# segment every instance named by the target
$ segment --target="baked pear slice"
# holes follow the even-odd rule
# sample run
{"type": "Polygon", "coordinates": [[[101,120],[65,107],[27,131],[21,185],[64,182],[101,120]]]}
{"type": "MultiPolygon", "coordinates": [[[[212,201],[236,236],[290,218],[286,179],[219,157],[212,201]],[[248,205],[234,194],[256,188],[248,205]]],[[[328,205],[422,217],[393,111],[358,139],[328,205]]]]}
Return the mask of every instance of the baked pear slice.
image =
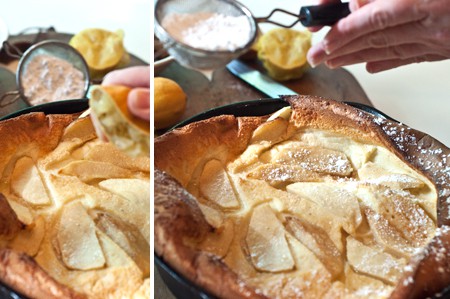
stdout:
{"type": "Polygon", "coordinates": [[[69,269],[84,270],[98,269],[104,266],[106,262],[102,249],[97,238],[95,224],[84,207],[79,201],[68,203],[63,209],[57,233],[57,240],[61,254],[62,260],[69,269]]]}
{"type": "Polygon", "coordinates": [[[286,239],[286,232],[282,224],[268,204],[263,204],[255,208],[251,217],[247,234],[246,239],[245,239],[250,255],[254,267],[261,271],[274,272],[284,271],[293,269],[295,265],[289,246],[286,239]]]}
{"type": "Polygon", "coordinates": [[[120,149],[132,156],[148,156],[150,145],[150,126],[149,122],[134,116],[128,111],[127,102],[127,97],[132,88],[124,86],[105,86],[95,85],[90,88],[89,105],[91,110],[90,114],[99,137],[104,140],[110,141],[120,149]]]}

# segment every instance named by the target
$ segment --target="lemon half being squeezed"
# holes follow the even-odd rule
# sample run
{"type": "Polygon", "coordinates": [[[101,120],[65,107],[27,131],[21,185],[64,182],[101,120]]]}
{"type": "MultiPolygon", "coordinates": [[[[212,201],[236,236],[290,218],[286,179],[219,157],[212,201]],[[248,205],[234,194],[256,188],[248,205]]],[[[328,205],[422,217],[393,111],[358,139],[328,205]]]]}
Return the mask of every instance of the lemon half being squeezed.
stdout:
{"type": "Polygon", "coordinates": [[[308,67],[306,55],[311,45],[311,34],[308,30],[302,31],[284,28],[276,28],[264,33],[259,39],[257,46],[258,57],[262,62],[269,75],[276,80],[283,81],[300,78],[308,67]]]}
{"type": "Polygon", "coordinates": [[[94,85],[90,87],[89,104],[91,111],[91,117],[96,125],[96,129],[98,136],[111,142],[119,149],[133,157],[140,156],[148,156],[150,147],[150,123],[133,115],[128,111],[127,104],[127,98],[131,88],[119,85],[113,86],[94,85]]]}

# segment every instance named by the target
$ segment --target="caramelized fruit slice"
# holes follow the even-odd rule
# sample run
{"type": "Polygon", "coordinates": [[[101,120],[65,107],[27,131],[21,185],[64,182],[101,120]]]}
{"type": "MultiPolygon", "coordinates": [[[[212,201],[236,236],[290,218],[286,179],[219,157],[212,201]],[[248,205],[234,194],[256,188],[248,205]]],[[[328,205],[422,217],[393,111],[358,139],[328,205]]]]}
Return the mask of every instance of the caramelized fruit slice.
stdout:
{"type": "Polygon", "coordinates": [[[345,136],[335,132],[312,129],[306,129],[300,137],[299,142],[310,146],[323,147],[341,152],[345,154],[355,168],[359,168],[370,159],[378,150],[377,146],[360,143],[345,136]]]}
{"type": "Polygon", "coordinates": [[[254,179],[260,179],[266,181],[272,185],[276,185],[280,183],[290,183],[302,181],[321,181],[321,176],[317,172],[311,171],[298,166],[293,165],[279,164],[264,164],[257,167],[250,172],[249,172],[247,176],[254,179]]]}
{"type": "Polygon", "coordinates": [[[113,164],[103,162],[89,161],[73,161],[60,170],[61,174],[77,176],[81,181],[85,182],[89,182],[93,180],[101,179],[118,178],[132,177],[133,173],[129,170],[124,168],[119,167],[113,164]]]}
{"type": "Polygon", "coordinates": [[[397,191],[387,189],[389,190],[379,190],[383,192],[376,192],[376,198],[381,206],[378,212],[379,213],[389,220],[390,224],[396,228],[402,235],[406,239],[415,247],[420,247],[425,245],[434,233],[436,228],[434,222],[419,205],[414,202],[413,196],[406,192],[402,191],[397,191]]]}
{"type": "Polygon", "coordinates": [[[376,164],[369,162],[365,164],[358,171],[358,175],[361,180],[371,184],[381,185],[387,187],[394,189],[408,189],[421,188],[425,186],[424,182],[416,178],[406,174],[394,173],[395,174],[390,173],[386,170],[376,164]]]}
{"type": "Polygon", "coordinates": [[[256,268],[262,271],[275,272],[289,270],[294,268],[294,261],[292,256],[285,236],[286,232],[282,224],[268,204],[263,204],[255,208],[251,217],[247,234],[246,241],[250,254],[251,261],[256,268]]]}
{"type": "Polygon", "coordinates": [[[95,223],[88,214],[86,210],[79,201],[68,203],[63,209],[57,233],[57,239],[64,264],[70,269],[85,270],[100,268],[105,265],[105,258],[95,232],[96,230],[95,223]]]}
{"type": "Polygon", "coordinates": [[[388,254],[381,251],[365,245],[354,238],[350,236],[347,239],[347,258],[349,263],[356,271],[370,275],[392,284],[395,284],[398,280],[406,263],[405,259],[398,259],[388,254]]]}
{"type": "Polygon", "coordinates": [[[382,296],[387,298],[393,290],[393,286],[386,284],[380,280],[373,277],[355,272],[352,267],[347,264],[345,268],[345,286],[349,291],[353,292],[357,292],[360,290],[364,290],[364,294],[367,295],[366,298],[379,298],[381,294],[382,296]]]}
{"type": "Polygon", "coordinates": [[[415,197],[408,192],[399,190],[388,189],[384,187],[377,187],[372,186],[365,188],[360,188],[357,193],[362,200],[364,206],[364,210],[369,224],[377,241],[388,249],[398,254],[409,255],[417,248],[425,245],[432,236],[435,230],[435,223],[421,207],[415,201],[415,197]]]}
{"type": "Polygon", "coordinates": [[[146,240],[136,227],[117,218],[112,215],[99,211],[94,213],[94,221],[98,228],[102,231],[125,251],[142,271],[144,276],[148,276],[150,272],[150,247],[146,240]]]}
{"type": "Polygon", "coordinates": [[[221,162],[217,160],[209,160],[205,165],[202,173],[200,179],[200,190],[207,199],[212,201],[224,208],[236,208],[240,206],[238,199],[237,199],[230,181],[226,172],[221,162]]]}
{"type": "Polygon", "coordinates": [[[16,163],[11,179],[11,186],[14,192],[28,202],[34,205],[47,205],[51,203],[51,201],[48,195],[40,174],[34,162],[31,158],[27,157],[21,157],[16,163]]]}
{"type": "Polygon", "coordinates": [[[282,118],[286,120],[289,120],[292,113],[292,108],[289,106],[287,106],[280,109],[275,112],[269,117],[267,121],[271,121],[277,118],[282,118]]]}
{"type": "Polygon", "coordinates": [[[387,219],[383,216],[380,215],[371,209],[366,207],[364,211],[373,234],[375,238],[376,242],[383,246],[387,251],[397,255],[410,256],[414,251],[413,246],[406,240],[403,237],[395,228],[391,226],[387,219]]]}
{"type": "Polygon", "coordinates": [[[285,133],[286,133],[289,122],[285,118],[279,117],[261,124],[254,132],[252,136],[251,143],[261,142],[262,141],[266,141],[274,143],[282,140],[285,133]]]}
{"type": "MultiPolygon", "coordinates": [[[[29,225],[33,223],[34,219],[34,217],[29,207],[26,206],[16,202],[13,200],[9,200],[8,202],[10,206],[18,217],[19,221],[26,225],[29,225]]],[[[4,208],[0,208],[1,209],[4,213],[4,208]]],[[[1,218],[5,219],[4,215],[3,217],[0,217],[1,220],[1,218]]]]}
{"type": "MultiPolygon", "coordinates": [[[[122,197],[121,202],[122,202],[120,211],[116,211],[120,218],[127,222],[132,223],[136,226],[147,241],[147,243],[150,243],[150,221],[149,217],[150,201],[150,180],[134,179],[128,179],[110,179],[99,182],[99,187],[100,187],[110,192],[118,195],[122,197]]],[[[107,209],[116,209],[114,205],[109,206],[105,203],[103,206],[107,209]]]]}
{"type": "Polygon", "coordinates": [[[334,278],[338,277],[340,273],[342,273],[344,269],[344,260],[341,254],[328,235],[323,229],[307,222],[297,217],[287,216],[286,219],[286,226],[289,232],[312,252],[323,264],[334,278]]]}
{"type": "Polygon", "coordinates": [[[405,174],[392,174],[388,175],[384,175],[377,178],[367,180],[368,183],[372,184],[376,184],[380,185],[394,189],[412,189],[421,188],[425,186],[424,182],[421,181],[415,178],[405,174]]]}
{"type": "Polygon", "coordinates": [[[317,203],[324,208],[335,214],[336,216],[341,218],[343,223],[343,228],[349,233],[353,233],[362,221],[362,218],[360,209],[358,199],[355,195],[333,184],[321,183],[314,183],[300,182],[289,185],[286,187],[287,191],[293,193],[317,203]]]}
{"type": "Polygon", "coordinates": [[[306,169],[309,170],[332,175],[347,176],[351,174],[353,170],[350,162],[345,154],[339,151],[323,148],[322,147],[306,146],[298,142],[288,142],[276,148],[272,153],[271,161],[274,163],[297,165],[306,169]]]}
{"type": "Polygon", "coordinates": [[[206,220],[210,225],[216,229],[220,229],[223,227],[224,223],[224,217],[223,215],[220,211],[206,205],[199,203],[198,202],[199,207],[203,214],[206,220]]]}

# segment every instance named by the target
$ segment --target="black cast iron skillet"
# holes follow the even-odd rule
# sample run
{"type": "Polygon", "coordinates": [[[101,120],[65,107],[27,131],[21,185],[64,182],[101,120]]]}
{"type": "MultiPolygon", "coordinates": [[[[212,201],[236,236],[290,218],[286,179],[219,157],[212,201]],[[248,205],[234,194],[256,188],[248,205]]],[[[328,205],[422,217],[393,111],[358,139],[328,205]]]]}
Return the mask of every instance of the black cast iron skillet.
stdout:
{"type": "Polygon", "coordinates": [[[17,111],[0,118],[0,122],[2,120],[8,119],[32,112],[42,112],[46,114],[69,114],[81,112],[89,108],[88,99],[76,99],[70,100],[60,101],[42,104],[41,105],[31,106],[17,111]]]}
{"type": "MultiPolygon", "coordinates": [[[[290,104],[280,99],[260,99],[258,100],[248,101],[235,103],[211,109],[194,116],[181,122],[170,130],[182,127],[190,123],[206,119],[212,117],[227,114],[237,116],[262,116],[270,114],[290,104]]],[[[203,290],[178,273],[169,265],[155,253],[155,265],[162,279],[175,297],[181,299],[211,299],[216,298],[203,290]]],[[[373,107],[358,103],[350,102],[344,102],[347,104],[368,113],[372,114],[376,116],[394,121],[397,121],[373,107]]],[[[429,299],[450,299],[450,285],[440,296],[436,296],[429,299]]]]}

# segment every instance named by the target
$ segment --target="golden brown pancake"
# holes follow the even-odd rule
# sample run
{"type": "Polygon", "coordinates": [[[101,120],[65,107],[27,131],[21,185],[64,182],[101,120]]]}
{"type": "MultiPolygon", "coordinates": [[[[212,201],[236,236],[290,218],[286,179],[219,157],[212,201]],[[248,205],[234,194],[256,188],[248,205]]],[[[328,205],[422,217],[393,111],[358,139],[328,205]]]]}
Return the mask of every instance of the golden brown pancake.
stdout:
{"type": "Polygon", "coordinates": [[[225,115],[190,124],[155,139],[155,252],[178,272],[209,293],[222,298],[422,298],[442,291],[450,282],[450,235],[447,200],[450,178],[447,172],[449,149],[424,134],[383,118],[375,116],[338,102],[309,96],[294,96],[284,98],[291,105],[269,117],[237,117],[225,115]]]}
{"type": "Polygon", "coordinates": [[[0,223],[0,280],[30,298],[147,298],[151,295],[149,278],[150,230],[149,210],[150,204],[149,157],[130,157],[110,143],[105,143],[97,138],[90,118],[78,119],[78,115],[45,115],[41,113],[33,113],[0,122],[0,144],[2,151],[0,161],[2,218],[8,220],[0,223]]]}

